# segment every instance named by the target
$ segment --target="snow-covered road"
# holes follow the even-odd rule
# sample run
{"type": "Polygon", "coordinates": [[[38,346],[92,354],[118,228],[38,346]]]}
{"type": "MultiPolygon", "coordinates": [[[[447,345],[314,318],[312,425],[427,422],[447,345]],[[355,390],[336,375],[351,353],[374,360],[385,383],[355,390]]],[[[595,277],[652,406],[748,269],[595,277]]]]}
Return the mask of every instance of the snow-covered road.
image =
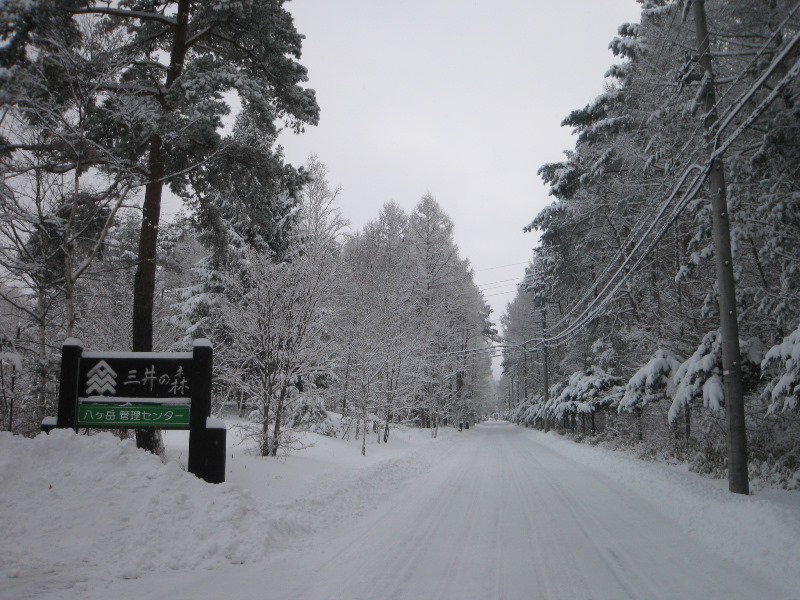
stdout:
{"type": "MultiPolygon", "coordinates": [[[[272,555],[265,561],[192,573],[166,572],[134,581],[116,581],[96,597],[108,598],[145,597],[154,600],[237,598],[241,600],[390,599],[622,599],[714,599],[793,598],[797,592],[778,587],[766,577],[712,551],[643,496],[608,476],[580,464],[549,446],[549,437],[505,424],[484,424],[425,449],[428,468],[376,500],[376,504],[360,516],[340,522],[336,527],[306,537],[294,547],[272,555]]],[[[91,589],[84,596],[94,597],[91,589]]]]}

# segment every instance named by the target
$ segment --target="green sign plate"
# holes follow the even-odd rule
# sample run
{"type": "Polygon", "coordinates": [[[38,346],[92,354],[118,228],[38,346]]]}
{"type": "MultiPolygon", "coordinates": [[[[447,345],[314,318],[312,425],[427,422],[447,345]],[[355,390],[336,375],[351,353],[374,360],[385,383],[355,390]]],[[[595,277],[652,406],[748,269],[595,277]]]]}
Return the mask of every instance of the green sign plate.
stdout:
{"type": "Polygon", "coordinates": [[[146,428],[151,427],[188,429],[190,424],[190,405],[120,404],[82,403],[78,405],[77,426],[82,427],[109,428],[127,427],[134,428],[146,428]]]}

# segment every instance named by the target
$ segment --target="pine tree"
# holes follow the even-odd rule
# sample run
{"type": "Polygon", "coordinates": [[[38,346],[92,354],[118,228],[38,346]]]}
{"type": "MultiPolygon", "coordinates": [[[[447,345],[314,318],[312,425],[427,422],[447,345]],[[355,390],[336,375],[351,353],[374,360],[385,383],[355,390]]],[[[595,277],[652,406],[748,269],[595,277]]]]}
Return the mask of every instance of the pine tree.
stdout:
{"type": "MultiPolygon", "coordinates": [[[[218,157],[226,158],[228,174],[234,169],[231,162],[253,167],[252,152],[226,145],[221,138],[222,118],[230,109],[224,94],[235,91],[241,98],[243,118],[272,134],[267,140],[274,140],[276,120],[297,132],[317,122],[319,112],[313,92],[302,87],[307,71],[299,64],[302,36],[295,30],[291,16],[283,7],[283,0],[233,3],[196,3],[189,0],[128,0],[115,4],[46,0],[37,3],[9,2],[2,9],[4,39],[8,40],[0,57],[6,67],[24,62],[28,48],[48,48],[50,34],[57,31],[63,39],[80,45],[85,36],[79,24],[88,22],[124,41],[108,64],[112,77],[92,93],[97,101],[90,138],[94,146],[113,149],[112,159],[103,159],[103,168],[110,173],[126,173],[140,177],[145,188],[133,299],[132,350],[151,351],[153,343],[153,308],[162,193],[165,182],[180,196],[206,205],[221,197],[207,186],[200,185],[202,167],[210,167],[218,157]]],[[[155,442],[139,435],[139,445],[153,448],[155,442]]],[[[250,145],[258,153],[265,140],[250,145]]],[[[266,227],[262,235],[273,233],[266,227]]],[[[298,177],[289,169],[289,177],[298,177]]]]}

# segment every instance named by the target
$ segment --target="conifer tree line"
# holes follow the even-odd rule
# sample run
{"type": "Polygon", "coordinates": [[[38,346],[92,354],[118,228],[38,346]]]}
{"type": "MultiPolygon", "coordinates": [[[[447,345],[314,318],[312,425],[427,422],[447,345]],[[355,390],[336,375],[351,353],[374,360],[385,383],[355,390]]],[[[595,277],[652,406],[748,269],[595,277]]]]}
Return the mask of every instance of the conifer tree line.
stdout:
{"type": "Polygon", "coordinates": [[[609,46],[621,62],[609,68],[604,92],[585,107],[571,111],[561,123],[576,132],[576,145],[561,162],[543,165],[538,171],[554,200],[525,228],[541,235],[523,281],[502,322],[506,345],[502,387],[508,412],[516,422],[548,429],[553,427],[617,444],[637,444],[643,453],[683,457],[700,470],[725,474],[725,397],[709,183],[706,177],[712,153],[723,156],[730,222],[751,479],[769,478],[791,487],[800,485],[800,413],[800,279],[800,96],[800,3],[781,0],[705,1],[714,79],[701,67],[690,0],[639,0],[643,10],[640,24],[623,24],[609,46]],[[703,101],[714,86],[716,123],[703,101]]]}
{"type": "MultiPolygon", "coordinates": [[[[325,423],[325,408],[342,413],[347,435],[375,434],[385,443],[392,424],[407,423],[436,427],[447,419],[474,419],[491,379],[488,359],[473,359],[470,352],[494,337],[487,306],[453,240],[453,223],[428,193],[409,215],[390,202],[359,232],[350,231],[337,206],[339,191],[328,183],[325,165],[314,155],[302,168],[287,163],[276,140],[283,129],[298,133],[318,122],[320,111],[300,60],[302,39],[282,1],[202,2],[191,0],[122,0],[113,3],[82,0],[7,0],[0,8],[0,304],[0,428],[26,434],[37,433],[42,416],[54,413],[61,343],[75,336],[90,350],[182,350],[197,337],[210,337],[215,347],[214,397],[217,411],[235,405],[263,455],[276,455],[293,446],[297,429],[325,423]],[[182,201],[185,211],[165,221],[161,205],[167,191],[182,201]],[[242,108],[231,115],[231,97],[236,96],[242,108]]],[[[159,451],[159,435],[138,431],[139,446],[159,451]]]]}

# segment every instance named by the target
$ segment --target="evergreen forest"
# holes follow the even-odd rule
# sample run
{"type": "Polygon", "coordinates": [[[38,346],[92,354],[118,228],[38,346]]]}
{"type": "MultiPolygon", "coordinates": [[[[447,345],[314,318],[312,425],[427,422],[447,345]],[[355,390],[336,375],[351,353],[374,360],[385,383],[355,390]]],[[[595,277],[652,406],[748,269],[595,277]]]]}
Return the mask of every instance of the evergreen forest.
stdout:
{"type": "Polygon", "coordinates": [[[518,292],[502,319],[504,336],[502,392],[508,417],[521,425],[557,429],[581,439],[634,448],[641,456],[683,461],[699,472],[725,477],[730,463],[731,407],[738,393],[750,479],[797,487],[800,444],[798,397],[800,393],[799,195],[800,152],[798,88],[800,8],[795,2],[770,1],[686,2],[643,0],[640,24],[622,24],[609,46],[620,61],[606,72],[607,87],[593,102],[569,112],[561,123],[576,133],[576,143],[560,162],[540,166],[538,174],[549,187],[553,202],[524,227],[541,235],[518,292]],[[731,290],[720,285],[720,269],[731,270],[731,290]],[[717,235],[716,217],[726,223],[730,242],[717,235]],[[697,12],[703,5],[708,29],[703,30],[697,12]],[[723,329],[724,316],[739,330],[723,329]],[[725,363],[725,344],[736,346],[725,363]]]}

